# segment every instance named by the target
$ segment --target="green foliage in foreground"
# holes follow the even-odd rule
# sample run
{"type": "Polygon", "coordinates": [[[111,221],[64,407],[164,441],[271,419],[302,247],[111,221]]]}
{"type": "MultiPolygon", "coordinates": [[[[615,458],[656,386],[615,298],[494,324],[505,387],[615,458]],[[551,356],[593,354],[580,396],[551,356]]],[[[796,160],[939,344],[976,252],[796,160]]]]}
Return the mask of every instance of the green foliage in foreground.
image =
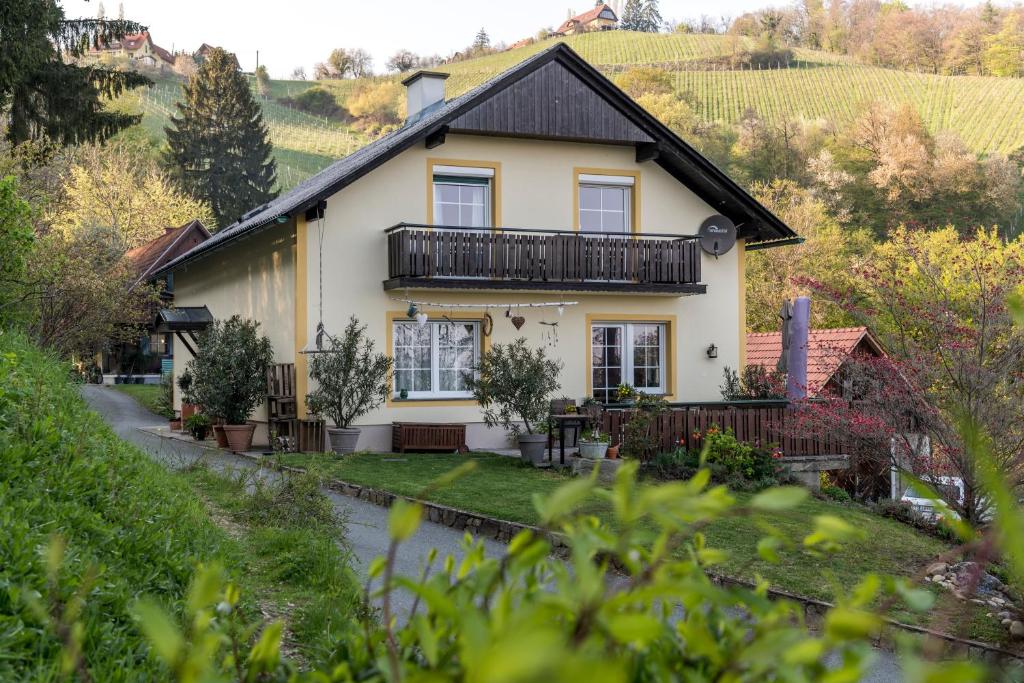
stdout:
{"type": "MultiPolygon", "coordinates": [[[[855,583],[864,573],[872,571],[895,575],[909,575],[949,549],[949,544],[892,519],[885,518],[860,505],[841,505],[810,497],[795,508],[776,512],[762,512],[755,516],[727,516],[710,522],[702,529],[710,545],[729,554],[716,568],[716,572],[745,579],[764,577],[772,587],[815,598],[831,600],[842,587],[855,583]],[[779,563],[766,562],[758,553],[758,541],[763,532],[762,525],[767,523],[795,542],[813,532],[818,516],[835,515],[864,532],[864,538],[826,556],[816,556],[795,546],[790,552],[781,552],[779,563]]],[[[317,454],[287,454],[276,455],[282,464],[307,468],[326,478],[337,479],[413,497],[418,497],[429,483],[468,461],[474,463],[473,475],[428,492],[426,500],[498,518],[533,525],[541,524],[541,517],[533,502],[534,497],[548,498],[573,478],[550,470],[524,466],[518,459],[492,454],[388,454],[358,453],[339,458],[317,454]]],[[[595,498],[584,505],[583,511],[611,520],[613,515],[607,500],[595,498]]],[[[741,505],[751,497],[746,493],[733,493],[741,505]]]]}
{"type": "Polygon", "coordinates": [[[142,677],[158,678],[162,667],[147,655],[149,650],[129,615],[138,594],[152,595],[176,611],[197,563],[217,555],[224,536],[208,518],[197,500],[174,476],[114,436],[98,417],[87,411],[74,386],[68,382],[68,369],[37,352],[11,333],[0,334],[0,529],[0,670],[0,680],[50,680],[59,678],[63,650],[80,647],[83,661],[95,680],[113,681],[142,677]],[[63,538],[65,545],[57,574],[49,581],[45,551],[53,537],[63,538]],[[67,619],[81,590],[85,601],[71,631],[67,619]]]}
{"type": "MultiPolygon", "coordinates": [[[[357,585],[340,544],[340,521],[313,477],[293,477],[279,484],[218,476],[203,467],[191,467],[181,474],[170,472],[118,438],[86,407],[67,377],[67,369],[8,332],[0,335],[0,550],[0,680],[63,680],[69,670],[80,681],[167,680],[170,672],[153,653],[134,616],[147,611],[177,619],[211,584],[192,581],[197,566],[219,586],[244,575],[245,593],[233,588],[230,614],[217,626],[239,637],[240,652],[247,653],[253,642],[241,636],[259,630],[261,612],[284,616],[283,622],[266,630],[280,629],[293,656],[309,664],[326,660],[359,607],[357,585]],[[231,537],[213,523],[202,501],[230,520],[231,537]]],[[[119,389],[161,389],[144,385],[118,385],[119,389]]]]}

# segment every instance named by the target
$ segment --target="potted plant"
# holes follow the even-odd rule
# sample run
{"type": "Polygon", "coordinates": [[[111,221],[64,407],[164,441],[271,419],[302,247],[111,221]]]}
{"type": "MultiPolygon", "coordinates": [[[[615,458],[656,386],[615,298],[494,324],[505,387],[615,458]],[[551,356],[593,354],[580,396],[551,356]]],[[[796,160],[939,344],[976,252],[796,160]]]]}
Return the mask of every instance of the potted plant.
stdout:
{"type": "Polygon", "coordinates": [[[177,378],[177,385],[179,389],[181,397],[181,419],[183,422],[193,415],[199,412],[199,407],[196,403],[192,393],[193,377],[190,371],[186,370],[177,378]]]}
{"type": "Polygon", "coordinates": [[[187,370],[192,376],[191,394],[207,415],[219,422],[227,448],[235,451],[250,450],[255,424],[248,422],[249,414],[266,399],[266,370],[274,358],[268,337],[259,334],[259,323],[236,315],[225,321],[215,321],[201,334],[195,357],[188,363],[187,370]]]}
{"type": "Polygon", "coordinates": [[[543,348],[532,350],[523,337],[508,344],[496,344],[481,357],[477,375],[467,376],[467,383],[482,408],[484,421],[489,427],[500,426],[517,436],[522,459],[538,466],[543,460],[548,437],[546,433],[538,433],[549,413],[549,396],[560,388],[558,376],[562,368],[561,362],[547,358],[543,348]]]}
{"type": "Polygon", "coordinates": [[[616,396],[618,403],[625,404],[632,404],[636,399],[637,395],[637,391],[631,384],[620,384],[616,390],[616,396]]]}
{"type": "Polygon", "coordinates": [[[204,441],[208,436],[211,425],[211,421],[209,417],[200,413],[191,415],[185,422],[184,427],[196,441],[204,441]]]}
{"type": "Polygon", "coordinates": [[[600,432],[597,428],[585,437],[579,440],[579,451],[580,457],[587,459],[594,460],[604,459],[609,448],[610,434],[600,432]]]}
{"type": "Polygon", "coordinates": [[[353,421],[367,414],[385,402],[391,389],[392,359],[382,353],[374,353],[374,342],[366,336],[366,327],[352,316],[341,338],[331,338],[327,352],[312,355],[309,366],[310,375],[317,383],[316,389],[307,394],[307,405],[313,413],[326,416],[335,424],[327,429],[332,450],[338,454],[352,453],[357,447],[360,429],[352,426],[353,421]]]}

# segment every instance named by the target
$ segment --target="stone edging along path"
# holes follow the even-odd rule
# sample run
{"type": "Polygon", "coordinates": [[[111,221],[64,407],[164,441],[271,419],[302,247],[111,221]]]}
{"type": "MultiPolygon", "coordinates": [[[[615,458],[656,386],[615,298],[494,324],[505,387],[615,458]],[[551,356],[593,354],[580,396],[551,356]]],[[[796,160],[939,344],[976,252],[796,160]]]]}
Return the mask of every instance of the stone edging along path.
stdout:
{"type": "MultiPolygon", "coordinates": [[[[551,544],[555,555],[564,556],[567,550],[564,540],[560,535],[532,525],[492,518],[480,514],[340,480],[324,480],[324,487],[339,494],[366,501],[385,508],[390,507],[398,498],[423,505],[425,518],[432,522],[506,543],[521,531],[528,530],[546,538],[551,544]]],[[[1024,656],[988,643],[961,638],[957,636],[885,618],[888,628],[874,641],[876,646],[891,650],[895,648],[895,639],[889,630],[893,629],[939,639],[951,644],[953,648],[951,655],[993,661],[1024,660],[1024,656]]],[[[788,600],[802,605],[807,625],[817,628],[826,613],[834,604],[776,589],[770,588],[767,592],[771,598],[788,600]]],[[[275,462],[268,456],[240,452],[234,454],[281,472],[304,473],[305,469],[275,462]]],[[[709,572],[711,579],[721,584],[752,588],[754,584],[745,580],[709,572]]],[[[162,431],[144,430],[148,433],[170,439],[179,438],[162,431]]],[[[222,450],[210,445],[191,441],[194,445],[216,451],[222,450]]]]}

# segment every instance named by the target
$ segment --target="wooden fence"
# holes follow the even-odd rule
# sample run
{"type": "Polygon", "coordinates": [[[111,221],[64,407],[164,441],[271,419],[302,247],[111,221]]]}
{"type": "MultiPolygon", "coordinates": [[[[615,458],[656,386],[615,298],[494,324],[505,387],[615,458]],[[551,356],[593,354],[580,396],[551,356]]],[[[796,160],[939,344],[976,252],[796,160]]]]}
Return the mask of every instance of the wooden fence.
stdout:
{"type": "MultiPolygon", "coordinates": [[[[652,427],[658,450],[667,451],[681,445],[689,449],[700,449],[704,443],[701,436],[709,426],[716,425],[723,430],[731,428],[738,440],[763,447],[777,446],[785,456],[818,455],[838,455],[844,453],[842,442],[826,438],[800,438],[789,433],[786,424],[794,419],[793,410],[785,400],[770,401],[742,401],[723,403],[676,403],[659,416],[652,427]]],[[[612,443],[621,443],[624,425],[635,415],[635,410],[612,408],[604,411],[602,419],[602,430],[612,435],[612,443]]]]}

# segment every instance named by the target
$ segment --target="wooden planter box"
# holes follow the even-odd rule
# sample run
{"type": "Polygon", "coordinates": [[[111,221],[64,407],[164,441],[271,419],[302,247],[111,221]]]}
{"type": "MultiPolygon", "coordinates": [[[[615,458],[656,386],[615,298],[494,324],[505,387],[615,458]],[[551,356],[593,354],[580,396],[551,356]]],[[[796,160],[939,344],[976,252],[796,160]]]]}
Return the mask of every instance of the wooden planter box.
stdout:
{"type": "Polygon", "coordinates": [[[458,451],[462,452],[467,451],[465,434],[466,428],[464,424],[441,424],[394,422],[392,426],[392,451],[404,453],[408,450],[427,450],[458,451]]]}

